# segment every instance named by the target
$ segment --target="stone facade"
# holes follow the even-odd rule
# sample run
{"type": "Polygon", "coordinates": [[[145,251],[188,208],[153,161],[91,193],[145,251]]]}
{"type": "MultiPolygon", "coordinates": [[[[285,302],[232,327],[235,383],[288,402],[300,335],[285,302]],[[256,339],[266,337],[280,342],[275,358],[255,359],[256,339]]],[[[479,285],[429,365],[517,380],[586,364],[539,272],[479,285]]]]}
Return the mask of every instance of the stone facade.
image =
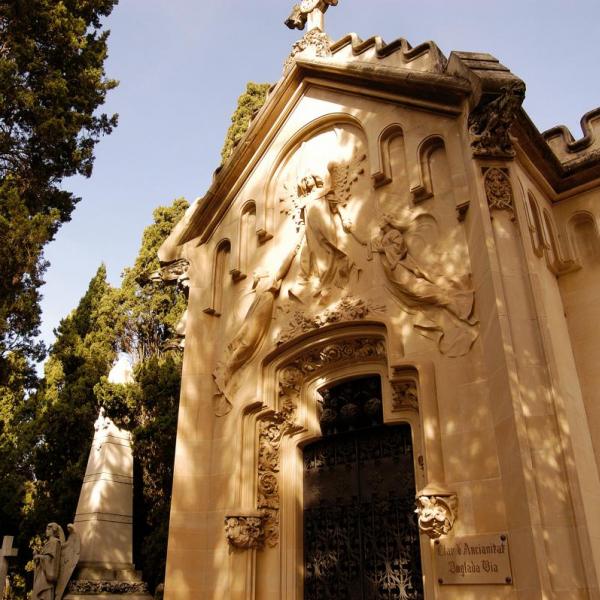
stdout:
{"type": "Polygon", "coordinates": [[[302,512],[302,445],[320,438],[319,390],[330,384],[363,375],[380,375],[385,424],[409,423],[412,428],[422,566],[426,598],[462,599],[600,598],[600,479],[600,405],[596,401],[600,380],[600,338],[595,324],[600,318],[600,112],[594,111],[583,118],[585,137],[577,141],[562,127],[540,134],[521,107],[526,86],[490,54],[453,52],[447,59],[431,41],[413,48],[403,39],[390,44],[349,35],[319,53],[307,42],[286,62],[286,71],[229,161],[216,173],[210,190],[191,207],[159,252],[164,266],[185,260],[189,299],[165,590],[166,600],[299,600],[303,597],[302,512]],[[484,534],[499,535],[501,552],[508,546],[511,572],[500,583],[447,585],[436,574],[436,543],[484,534]]]}

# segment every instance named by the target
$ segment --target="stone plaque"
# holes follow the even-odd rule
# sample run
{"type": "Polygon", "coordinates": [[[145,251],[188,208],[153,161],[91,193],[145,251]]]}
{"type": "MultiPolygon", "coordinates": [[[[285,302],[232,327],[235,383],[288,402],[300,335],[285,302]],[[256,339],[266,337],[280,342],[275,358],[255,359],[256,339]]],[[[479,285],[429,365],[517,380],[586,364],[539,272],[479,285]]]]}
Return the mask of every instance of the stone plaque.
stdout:
{"type": "Polygon", "coordinates": [[[479,584],[496,585],[503,585],[512,584],[512,577],[508,546],[508,539],[506,534],[488,534],[482,535],[467,536],[436,540],[434,547],[437,578],[439,584],[458,585],[475,585],[479,584]]]}

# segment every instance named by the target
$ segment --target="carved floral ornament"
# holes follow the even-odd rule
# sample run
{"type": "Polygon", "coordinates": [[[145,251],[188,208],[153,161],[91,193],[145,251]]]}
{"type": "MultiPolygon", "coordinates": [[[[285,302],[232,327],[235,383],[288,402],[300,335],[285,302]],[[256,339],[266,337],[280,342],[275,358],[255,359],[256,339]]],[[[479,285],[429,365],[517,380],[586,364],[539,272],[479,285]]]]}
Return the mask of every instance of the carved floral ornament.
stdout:
{"type": "Polygon", "coordinates": [[[510,181],[508,169],[496,167],[483,168],[485,193],[490,210],[507,210],[514,213],[514,206],[512,186],[510,181]]]}
{"type": "Polygon", "coordinates": [[[245,515],[229,515],[225,517],[225,533],[227,541],[232,547],[245,550],[262,547],[264,535],[262,524],[263,524],[263,516],[258,513],[245,515]]]}
{"type": "Polygon", "coordinates": [[[417,507],[415,511],[418,516],[418,524],[420,531],[432,539],[437,539],[443,535],[447,535],[452,528],[457,518],[458,504],[458,498],[456,493],[447,491],[443,487],[433,484],[417,493],[416,498],[417,507]]]}

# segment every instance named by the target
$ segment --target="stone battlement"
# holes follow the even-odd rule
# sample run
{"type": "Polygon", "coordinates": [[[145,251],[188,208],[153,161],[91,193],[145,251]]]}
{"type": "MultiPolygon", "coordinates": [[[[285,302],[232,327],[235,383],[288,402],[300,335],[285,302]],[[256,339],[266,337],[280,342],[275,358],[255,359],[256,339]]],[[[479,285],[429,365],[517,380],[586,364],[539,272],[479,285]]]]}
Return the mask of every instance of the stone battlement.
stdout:
{"type": "Polygon", "coordinates": [[[563,163],[586,158],[596,153],[600,153],[600,106],[584,114],[581,120],[581,128],[584,135],[581,139],[576,140],[569,129],[563,125],[556,126],[542,133],[543,137],[559,160],[563,163]]]}
{"type": "Polygon", "coordinates": [[[391,66],[426,72],[442,73],[447,62],[446,58],[436,44],[431,40],[414,47],[404,38],[399,38],[388,44],[379,36],[373,36],[364,41],[355,33],[350,33],[330,45],[331,52],[337,58],[358,59],[366,62],[379,61],[386,58],[391,66]]]}

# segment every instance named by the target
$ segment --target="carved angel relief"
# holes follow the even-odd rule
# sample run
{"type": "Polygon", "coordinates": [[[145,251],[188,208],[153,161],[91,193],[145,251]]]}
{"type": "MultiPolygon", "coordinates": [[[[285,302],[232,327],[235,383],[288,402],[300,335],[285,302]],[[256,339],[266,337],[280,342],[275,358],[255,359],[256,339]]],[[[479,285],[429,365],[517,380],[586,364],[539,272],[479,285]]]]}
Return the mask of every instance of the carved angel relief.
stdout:
{"type": "Polygon", "coordinates": [[[264,276],[255,275],[252,291],[255,297],[239,328],[228,345],[222,361],[218,364],[213,376],[217,389],[214,399],[215,414],[222,417],[231,410],[230,398],[236,388],[235,374],[252,359],[261,346],[271,326],[275,302],[295,260],[299,255],[299,277],[289,290],[289,297],[301,303],[316,300],[322,303],[329,299],[335,291],[341,291],[347,287],[351,274],[356,268],[346,249],[346,236],[352,235],[350,223],[343,214],[343,209],[350,199],[352,186],[364,172],[362,164],[367,156],[363,155],[354,155],[349,161],[329,162],[325,177],[314,173],[305,173],[299,178],[294,189],[284,186],[288,198],[282,199],[282,212],[290,217],[296,225],[299,240],[285,258],[271,281],[263,282],[264,276]]]}
{"type": "Polygon", "coordinates": [[[470,285],[470,276],[466,274],[450,277],[435,272],[431,269],[424,267],[412,253],[407,240],[407,233],[419,227],[419,218],[426,215],[417,211],[409,211],[400,216],[384,215],[381,223],[379,235],[372,241],[373,251],[381,254],[381,262],[388,281],[390,291],[400,302],[407,311],[416,315],[414,325],[423,335],[436,339],[441,352],[452,357],[462,356],[469,351],[478,334],[474,326],[478,323],[473,316],[474,292],[470,285]]]}
{"type": "Polygon", "coordinates": [[[349,162],[330,162],[327,167],[328,173],[324,181],[319,174],[310,173],[303,176],[294,190],[284,186],[288,197],[280,200],[284,204],[282,212],[291,216],[302,237],[300,255],[300,275],[297,282],[288,292],[291,297],[301,302],[306,302],[315,297],[322,304],[328,301],[335,289],[344,289],[348,284],[352,272],[356,267],[347,250],[347,236],[352,234],[352,224],[344,214],[344,209],[351,197],[351,189],[353,185],[364,172],[363,162],[367,157],[363,154],[353,156],[349,162]]]}

